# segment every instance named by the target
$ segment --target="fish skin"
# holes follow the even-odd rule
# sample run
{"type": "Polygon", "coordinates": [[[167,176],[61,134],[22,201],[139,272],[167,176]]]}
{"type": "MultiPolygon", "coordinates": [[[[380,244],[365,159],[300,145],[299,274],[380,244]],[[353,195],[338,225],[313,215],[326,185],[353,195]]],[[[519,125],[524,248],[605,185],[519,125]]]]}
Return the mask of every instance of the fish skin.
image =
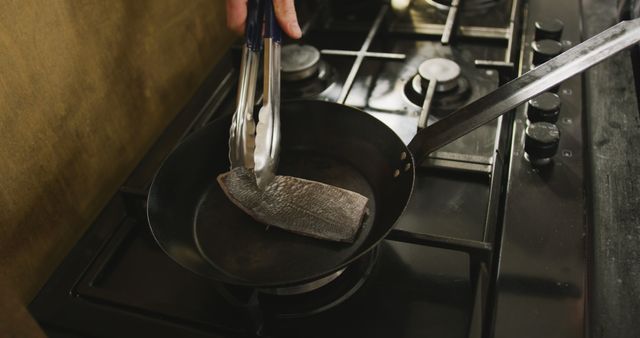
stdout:
{"type": "Polygon", "coordinates": [[[219,184],[227,196],[233,203],[259,222],[309,237],[340,242],[353,243],[367,212],[368,198],[358,193],[322,183],[289,176],[276,176],[272,182],[263,190],[258,187],[252,171],[241,166],[219,175],[217,179],[219,184]]]}

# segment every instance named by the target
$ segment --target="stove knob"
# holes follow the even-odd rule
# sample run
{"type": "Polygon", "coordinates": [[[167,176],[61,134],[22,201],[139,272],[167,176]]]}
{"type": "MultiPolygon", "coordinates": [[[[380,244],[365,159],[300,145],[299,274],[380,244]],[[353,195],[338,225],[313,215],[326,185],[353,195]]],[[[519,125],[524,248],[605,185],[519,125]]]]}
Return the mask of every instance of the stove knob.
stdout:
{"type": "Polygon", "coordinates": [[[525,130],[525,151],[532,162],[549,161],[556,153],[558,149],[560,137],[560,132],[556,125],[545,122],[530,123],[525,130]]]}
{"type": "Polygon", "coordinates": [[[529,100],[528,104],[527,117],[532,123],[541,122],[556,123],[558,119],[561,101],[558,95],[550,92],[546,92],[529,100]]]}
{"type": "Polygon", "coordinates": [[[536,41],[532,43],[533,55],[533,64],[537,66],[560,54],[562,52],[563,48],[561,43],[553,40],[546,39],[542,40],[536,41]]]}
{"type": "Polygon", "coordinates": [[[560,41],[562,34],[564,26],[563,22],[557,19],[545,19],[543,20],[539,20],[534,22],[535,30],[535,40],[537,41],[547,39],[558,41],[560,41]]]}

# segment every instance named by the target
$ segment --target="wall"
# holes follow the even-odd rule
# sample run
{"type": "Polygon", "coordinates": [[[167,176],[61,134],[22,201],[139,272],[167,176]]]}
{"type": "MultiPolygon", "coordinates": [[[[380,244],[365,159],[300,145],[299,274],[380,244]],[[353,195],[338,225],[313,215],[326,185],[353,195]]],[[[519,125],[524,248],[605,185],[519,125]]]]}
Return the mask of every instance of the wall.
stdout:
{"type": "Polygon", "coordinates": [[[50,274],[163,129],[185,103],[234,38],[225,29],[224,1],[218,0],[99,0],[0,0],[0,146],[0,278],[5,286],[4,294],[10,294],[23,304],[28,303],[50,274]]]}

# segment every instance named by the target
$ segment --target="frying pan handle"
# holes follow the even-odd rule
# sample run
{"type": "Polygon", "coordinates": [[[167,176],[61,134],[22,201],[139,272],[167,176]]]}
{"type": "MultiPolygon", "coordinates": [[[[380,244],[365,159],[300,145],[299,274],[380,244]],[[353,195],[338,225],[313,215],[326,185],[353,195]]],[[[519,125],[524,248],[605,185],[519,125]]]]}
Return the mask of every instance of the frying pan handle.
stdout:
{"type": "Polygon", "coordinates": [[[559,84],[563,81],[591,67],[640,41],[640,18],[628,21],[624,21],[587,40],[541,65],[483,97],[461,108],[448,116],[428,127],[419,131],[408,146],[416,160],[420,160],[432,152],[509,111],[529,99],[559,84]]]}

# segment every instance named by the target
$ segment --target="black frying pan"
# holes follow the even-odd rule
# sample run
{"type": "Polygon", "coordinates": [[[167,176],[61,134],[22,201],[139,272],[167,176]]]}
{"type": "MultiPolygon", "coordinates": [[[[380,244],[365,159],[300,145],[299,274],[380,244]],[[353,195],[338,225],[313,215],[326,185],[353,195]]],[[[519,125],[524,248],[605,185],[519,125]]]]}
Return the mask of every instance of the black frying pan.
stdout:
{"type": "Polygon", "coordinates": [[[295,101],[282,104],[281,121],[281,152],[278,173],[315,180],[358,192],[370,199],[370,214],[353,244],[337,243],[305,237],[272,227],[267,230],[228,200],[216,181],[217,175],[229,170],[228,153],[228,133],[231,117],[221,118],[191,136],[170,155],[155,178],[148,200],[149,220],[155,236],[169,254],[182,262],[188,260],[188,267],[202,271],[200,265],[212,265],[215,269],[206,269],[208,277],[234,284],[274,287],[297,283],[320,277],[344,266],[376,245],[389,231],[405,207],[413,187],[413,160],[407,148],[395,133],[378,120],[357,109],[333,103],[318,101],[295,101]],[[394,177],[396,169],[400,173],[394,177]]]}
{"type": "Polygon", "coordinates": [[[413,189],[415,158],[421,159],[434,150],[508,111],[528,99],[597,63],[640,40],[639,20],[619,24],[568,51],[418,133],[408,147],[384,124],[365,112],[340,104],[317,101],[300,101],[284,102],[281,113],[282,145],[279,174],[297,176],[331,184],[361,193],[370,199],[370,214],[353,244],[336,243],[309,238],[259,224],[229,201],[216,182],[217,175],[228,170],[228,132],[231,120],[229,116],[220,119],[188,137],[163,163],[151,186],[148,198],[148,218],[152,232],[163,250],[178,263],[195,272],[222,282],[259,287],[278,287],[301,283],[325,276],[344,267],[376,246],[391,229],[404,210],[413,189]]]}

